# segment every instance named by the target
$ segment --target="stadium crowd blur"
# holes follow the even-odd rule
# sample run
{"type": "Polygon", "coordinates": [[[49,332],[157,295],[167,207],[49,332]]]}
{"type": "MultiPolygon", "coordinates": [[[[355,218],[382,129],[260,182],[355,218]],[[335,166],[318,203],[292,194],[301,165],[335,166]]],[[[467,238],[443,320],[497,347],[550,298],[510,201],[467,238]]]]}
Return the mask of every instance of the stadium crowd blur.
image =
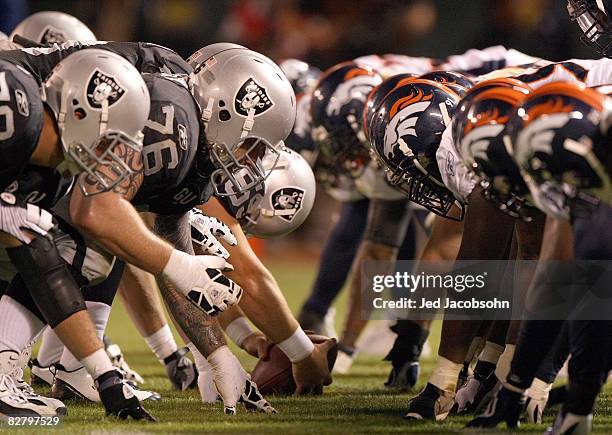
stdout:
{"type": "MultiPolygon", "coordinates": [[[[263,53],[277,61],[294,57],[304,60],[324,69],[341,61],[372,53],[398,53],[416,56],[441,57],[471,49],[500,44],[550,60],[560,60],[575,57],[589,58],[593,54],[580,44],[577,26],[571,25],[565,9],[567,0],[102,0],[0,0],[0,29],[8,34],[21,19],[30,13],[41,10],[61,10],[77,16],[93,29],[99,38],[107,40],[134,40],[154,42],[169,47],[186,57],[205,44],[221,41],[236,42],[263,53]]],[[[319,189],[317,203],[305,225],[293,236],[311,244],[299,244],[301,251],[315,253],[331,224],[329,217],[335,204],[319,189]]],[[[286,246],[286,237],[277,248],[286,246]]]]}

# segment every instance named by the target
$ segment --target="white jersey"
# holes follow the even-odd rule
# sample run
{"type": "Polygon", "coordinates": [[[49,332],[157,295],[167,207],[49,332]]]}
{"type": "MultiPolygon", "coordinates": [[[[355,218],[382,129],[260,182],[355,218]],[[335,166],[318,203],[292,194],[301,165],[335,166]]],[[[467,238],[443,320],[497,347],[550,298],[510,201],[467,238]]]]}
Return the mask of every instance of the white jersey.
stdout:
{"type": "Polygon", "coordinates": [[[473,172],[469,170],[457,152],[453,142],[451,124],[445,130],[441,138],[440,144],[436,153],[436,159],[443,183],[453,194],[457,200],[463,203],[467,203],[467,199],[476,185],[477,179],[473,172]]]}
{"type": "Polygon", "coordinates": [[[384,55],[370,55],[364,56],[354,59],[354,62],[360,65],[372,68],[384,78],[399,74],[408,73],[419,75],[425,74],[433,70],[433,59],[422,57],[415,57],[403,55],[389,54],[384,55]]]}

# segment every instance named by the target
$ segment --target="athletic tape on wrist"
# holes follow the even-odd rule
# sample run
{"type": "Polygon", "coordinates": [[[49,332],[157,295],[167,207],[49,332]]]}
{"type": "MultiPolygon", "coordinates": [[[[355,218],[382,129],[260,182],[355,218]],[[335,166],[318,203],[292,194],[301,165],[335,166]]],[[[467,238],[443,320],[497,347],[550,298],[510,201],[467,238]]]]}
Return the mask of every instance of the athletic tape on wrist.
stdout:
{"type": "Polygon", "coordinates": [[[278,347],[282,350],[292,363],[300,362],[310,355],[314,349],[314,345],[300,326],[299,326],[291,336],[280,343],[278,343],[278,347]]]}
{"type": "Polygon", "coordinates": [[[226,333],[230,338],[237,346],[241,347],[245,339],[254,333],[254,331],[249,324],[245,317],[241,316],[232,321],[225,329],[226,333]]]}

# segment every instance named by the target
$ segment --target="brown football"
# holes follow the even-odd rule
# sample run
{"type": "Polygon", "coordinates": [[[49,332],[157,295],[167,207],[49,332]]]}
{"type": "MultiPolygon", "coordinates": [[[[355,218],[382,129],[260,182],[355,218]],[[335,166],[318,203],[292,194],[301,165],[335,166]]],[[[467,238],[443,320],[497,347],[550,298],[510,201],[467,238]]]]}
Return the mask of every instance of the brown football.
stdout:
{"type": "MultiPolygon", "coordinates": [[[[251,373],[251,378],[257,385],[261,393],[265,395],[290,395],[294,393],[296,388],[292,373],[292,367],[290,362],[286,355],[274,344],[270,345],[266,359],[260,359],[251,373]]],[[[328,365],[331,372],[337,357],[337,346],[335,343],[328,353],[328,365]]],[[[316,334],[306,331],[308,336],[314,344],[318,344],[328,340],[328,337],[316,334]]]]}

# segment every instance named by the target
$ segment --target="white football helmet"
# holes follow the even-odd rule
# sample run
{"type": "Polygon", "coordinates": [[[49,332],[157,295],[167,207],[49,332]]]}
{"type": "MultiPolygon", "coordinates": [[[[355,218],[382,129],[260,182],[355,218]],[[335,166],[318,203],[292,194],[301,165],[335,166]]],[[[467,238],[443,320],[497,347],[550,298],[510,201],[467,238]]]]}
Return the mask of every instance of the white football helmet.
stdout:
{"type": "Polygon", "coordinates": [[[310,166],[300,154],[284,147],[279,150],[280,156],[277,163],[269,154],[264,158],[263,167],[270,173],[265,181],[265,191],[262,201],[248,208],[245,218],[247,223],[243,225],[243,230],[250,235],[261,238],[267,238],[285,235],[295,230],[305,221],[313,207],[316,193],[316,184],[314,174],[310,166]]]}
{"type": "Polygon", "coordinates": [[[32,14],[19,23],[10,35],[10,39],[17,35],[41,44],[54,43],[62,43],[68,41],[95,41],[97,38],[87,25],[74,16],[62,12],[52,11],[43,11],[32,14]]]}
{"type": "Polygon", "coordinates": [[[207,144],[217,170],[213,173],[212,178],[218,196],[228,196],[227,189],[218,189],[230,180],[233,185],[231,190],[233,195],[244,192],[263,181],[266,175],[260,163],[266,151],[278,158],[277,147],[291,132],[296,117],[296,100],[290,83],[276,64],[263,55],[236,44],[220,43],[201,48],[187,60],[194,69],[190,77],[191,91],[200,106],[207,144]]]}
{"type": "Polygon", "coordinates": [[[143,129],[149,114],[150,98],[147,87],[138,71],[127,60],[116,54],[102,49],[87,49],[72,54],[57,64],[43,86],[43,100],[54,113],[57,123],[65,158],[58,170],[75,175],[84,171],[87,176],[79,178],[79,184],[85,195],[113,190],[120,193],[126,192],[134,176],[140,172],[141,161],[138,168],[125,162],[131,153],[142,150],[143,129]]]}

